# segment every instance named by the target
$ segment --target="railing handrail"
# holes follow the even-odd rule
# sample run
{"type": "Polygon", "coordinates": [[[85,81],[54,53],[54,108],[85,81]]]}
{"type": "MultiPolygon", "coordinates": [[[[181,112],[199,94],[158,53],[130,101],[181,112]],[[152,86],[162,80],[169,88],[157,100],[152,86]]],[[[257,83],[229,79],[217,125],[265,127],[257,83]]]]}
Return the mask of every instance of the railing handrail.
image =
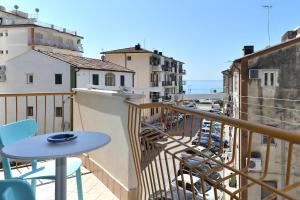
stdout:
{"type": "Polygon", "coordinates": [[[46,96],[50,95],[54,96],[53,95],[57,96],[66,95],[73,95],[76,93],[74,92],[26,92],[22,93],[0,93],[0,97],[4,97],[7,96],[5,97],[16,96],[46,96]]]}
{"type": "Polygon", "coordinates": [[[153,107],[170,107],[174,110],[175,110],[179,112],[186,112],[184,113],[192,114],[201,115],[203,118],[213,120],[219,122],[224,122],[230,125],[237,127],[241,129],[246,129],[250,131],[260,133],[274,138],[278,138],[283,140],[290,141],[296,144],[300,144],[300,133],[287,130],[279,129],[281,128],[276,128],[253,122],[251,122],[244,120],[232,118],[226,116],[222,116],[203,111],[192,109],[186,108],[169,103],[158,102],[152,103],[139,104],[128,101],[125,102],[140,109],[145,109],[153,107]]]}

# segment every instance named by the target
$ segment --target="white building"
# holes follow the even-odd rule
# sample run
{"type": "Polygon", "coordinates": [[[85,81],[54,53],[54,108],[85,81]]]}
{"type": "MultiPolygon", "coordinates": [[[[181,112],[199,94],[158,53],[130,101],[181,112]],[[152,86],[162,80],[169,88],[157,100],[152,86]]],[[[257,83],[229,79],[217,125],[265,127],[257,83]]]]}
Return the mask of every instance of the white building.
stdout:
{"type": "MultiPolygon", "coordinates": [[[[83,50],[81,44],[82,37],[78,36],[76,32],[69,31],[63,28],[59,28],[53,25],[42,24],[38,22],[33,18],[28,18],[28,14],[16,10],[9,12],[5,11],[0,5],[0,93],[48,92],[69,92],[76,87],[88,87],[91,85],[101,89],[118,90],[122,87],[129,88],[133,86],[133,71],[107,61],[103,60],[81,57],[83,50]]],[[[25,103],[25,98],[16,100],[12,98],[8,98],[7,107],[7,122],[15,121],[15,114],[17,111],[19,116],[23,116],[37,118],[39,107],[43,108],[44,103],[44,99],[38,98],[36,103],[35,97],[29,97],[27,109],[16,111],[15,105],[25,103]]],[[[66,127],[70,122],[70,99],[58,99],[54,100],[49,98],[47,105],[50,105],[46,112],[55,112],[53,116],[46,119],[50,122],[57,120],[57,130],[62,126],[66,127]],[[62,111],[64,115],[62,118],[62,111]],[[56,108],[53,108],[54,104],[56,108]]],[[[0,124],[5,123],[4,98],[0,97],[0,124]]],[[[45,120],[40,115],[36,120],[45,120]]],[[[54,130],[50,127],[46,127],[49,131],[54,130]]],[[[44,131],[45,127],[38,127],[44,131]]]]}
{"type": "Polygon", "coordinates": [[[0,7],[0,64],[4,64],[8,60],[24,53],[31,49],[36,49],[44,51],[54,52],[66,54],[77,55],[81,55],[83,51],[81,40],[84,37],[78,36],[76,32],[67,30],[67,29],[58,27],[47,23],[38,22],[36,18],[28,18],[28,14],[20,11],[16,10],[9,12],[5,11],[4,7],[0,7]]]}

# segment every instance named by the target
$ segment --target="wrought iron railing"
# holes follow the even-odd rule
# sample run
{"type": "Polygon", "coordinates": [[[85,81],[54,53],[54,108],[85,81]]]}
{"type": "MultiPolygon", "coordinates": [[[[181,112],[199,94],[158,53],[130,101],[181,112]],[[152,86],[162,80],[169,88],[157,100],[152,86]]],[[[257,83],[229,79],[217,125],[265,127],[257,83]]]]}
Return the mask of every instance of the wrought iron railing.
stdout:
{"type": "Polygon", "coordinates": [[[299,171],[296,157],[300,142],[300,134],[298,133],[275,128],[201,111],[185,108],[180,105],[158,103],[142,104],[138,105],[127,101],[129,107],[128,120],[129,137],[134,161],[137,180],[137,188],[136,199],[244,199],[260,199],[260,195],[257,191],[267,190],[266,195],[261,197],[266,200],[274,199],[280,197],[284,199],[298,199],[297,195],[300,189],[299,177],[295,178],[299,171]],[[284,169],[282,184],[278,184],[277,188],[268,184],[267,180],[273,179],[273,167],[277,164],[273,154],[279,153],[273,149],[274,140],[284,142],[288,145],[284,152],[286,158],[281,165],[284,169]],[[148,110],[154,108],[159,110],[156,121],[148,122],[141,119],[147,119],[148,110]],[[260,154],[254,152],[258,144],[254,142],[263,136],[267,139],[260,154]],[[261,168],[259,172],[254,170],[253,165],[254,158],[261,161],[261,168]],[[219,136],[219,142],[214,138],[219,136]],[[205,136],[206,140],[201,141],[205,136]]]}

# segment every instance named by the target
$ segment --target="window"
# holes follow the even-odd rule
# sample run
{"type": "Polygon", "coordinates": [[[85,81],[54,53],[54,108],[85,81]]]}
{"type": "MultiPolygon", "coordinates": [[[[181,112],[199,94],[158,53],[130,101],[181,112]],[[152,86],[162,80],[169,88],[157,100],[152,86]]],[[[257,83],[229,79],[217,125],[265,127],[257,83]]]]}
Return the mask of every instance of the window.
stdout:
{"type": "Polygon", "coordinates": [[[154,108],[151,108],[151,109],[150,113],[152,117],[154,114],[154,108]]]}
{"type": "MultiPolygon", "coordinates": [[[[261,199],[263,199],[273,193],[272,191],[265,187],[261,187],[261,199]]],[[[273,181],[264,181],[265,183],[276,189],[277,187],[277,181],[271,180],[273,181]]],[[[275,200],[278,198],[273,198],[273,200],[275,199],[275,200]]]]}
{"type": "Polygon", "coordinates": [[[6,50],[6,54],[8,54],[8,50],[6,50]]]}
{"type": "Polygon", "coordinates": [[[5,36],[8,36],[8,32],[5,32],[5,36]]]}
{"type": "Polygon", "coordinates": [[[132,60],[131,56],[127,56],[127,60],[130,61],[132,60]]]}
{"type": "Polygon", "coordinates": [[[122,75],[120,77],[120,86],[125,86],[125,77],[126,76],[122,75]]]}
{"type": "Polygon", "coordinates": [[[62,84],[62,74],[55,74],[55,84],[62,84]]]}
{"type": "Polygon", "coordinates": [[[268,84],[268,73],[264,73],[264,85],[267,86],[268,84]]]}
{"type": "Polygon", "coordinates": [[[27,109],[27,116],[33,116],[33,106],[28,106],[27,109]]]}
{"type": "Polygon", "coordinates": [[[112,73],[109,73],[105,74],[105,86],[115,86],[115,75],[112,73]]]}
{"type": "Polygon", "coordinates": [[[56,107],[55,112],[55,116],[58,117],[62,117],[63,116],[62,107],[56,107]]]}
{"type": "MultiPolygon", "coordinates": [[[[268,138],[267,136],[263,135],[262,138],[262,144],[267,144],[268,138]]],[[[275,140],[273,137],[271,140],[271,144],[275,144],[275,140]]]]}
{"type": "Polygon", "coordinates": [[[256,69],[250,69],[249,72],[249,79],[258,79],[259,77],[259,71],[256,69]]]}
{"type": "Polygon", "coordinates": [[[0,50],[0,54],[3,54],[3,50],[0,50]]]}
{"type": "Polygon", "coordinates": [[[186,183],[186,190],[190,191],[191,193],[192,191],[192,187],[190,183],[186,183]]]}
{"type": "Polygon", "coordinates": [[[33,74],[26,74],[27,84],[33,84],[33,74]]]}
{"type": "Polygon", "coordinates": [[[92,84],[95,85],[99,85],[99,75],[97,74],[93,74],[92,77],[92,84]]]}
{"type": "Polygon", "coordinates": [[[274,73],[270,73],[270,85],[273,86],[274,86],[274,73]]]}
{"type": "Polygon", "coordinates": [[[3,33],[0,33],[0,37],[3,37],[3,33]]]}

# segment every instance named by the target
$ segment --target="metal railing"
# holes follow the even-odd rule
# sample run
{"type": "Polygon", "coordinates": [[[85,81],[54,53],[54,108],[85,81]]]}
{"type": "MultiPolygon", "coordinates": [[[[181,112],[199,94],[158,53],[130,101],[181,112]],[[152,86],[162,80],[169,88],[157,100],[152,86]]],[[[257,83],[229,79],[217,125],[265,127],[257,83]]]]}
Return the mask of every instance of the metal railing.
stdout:
{"type": "Polygon", "coordinates": [[[68,30],[68,29],[56,26],[52,25],[54,24],[49,24],[44,22],[36,21],[38,20],[34,18],[22,19],[14,19],[10,18],[12,19],[3,19],[2,23],[0,25],[17,25],[30,24],[39,26],[47,28],[49,28],[62,32],[67,33],[72,35],[77,36],[77,32],[75,31],[68,30]]]}
{"type": "Polygon", "coordinates": [[[74,93],[70,92],[57,92],[53,93],[47,92],[40,92],[36,93],[0,93],[0,125],[24,119],[31,118],[35,119],[37,123],[39,134],[44,133],[60,131],[65,131],[65,129],[72,129],[72,105],[73,97],[74,93]]]}
{"type": "Polygon", "coordinates": [[[297,199],[297,192],[300,188],[300,180],[294,177],[300,171],[296,164],[298,158],[294,157],[300,142],[300,134],[298,133],[275,128],[201,111],[185,108],[178,104],[151,103],[138,105],[127,101],[129,107],[128,118],[128,125],[129,137],[134,161],[137,180],[137,188],[136,199],[221,199],[227,197],[227,199],[248,199],[249,195],[253,199],[260,199],[258,194],[263,189],[269,191],[262,199],[268,200],[280,197],[287,199],[297,199]],[[278,153],[273,148],[274,140],[287,143],[287,149],[283,152],[286,158],[281,165],[284,169],[282,184],[278,184],[277,188],[268,184],[266,180],[271,180],[276,175],[272,172],[273,167],[277,164],[273,154],[278,153]],[[260,156],[261,161],[261,171],[257,173],[253,170],[253,164],[251,160],[257,147],[255,141],[264,135],[266,143],[260,156]],[[147,119],[148,109],[159,109],[159,114],[155,123],[149,123],[141,119],[147,119]],[[208,121],[207,128],[209,132],[203,134],[203,128],[208,121]],[[242,148],[246,151],[244,155],[239,153],[242,148]],[[219,138],[219,144],[215,139],[217,134],[219,138]],[[206,135],[205,143],[201,139],[206,135]]]}

